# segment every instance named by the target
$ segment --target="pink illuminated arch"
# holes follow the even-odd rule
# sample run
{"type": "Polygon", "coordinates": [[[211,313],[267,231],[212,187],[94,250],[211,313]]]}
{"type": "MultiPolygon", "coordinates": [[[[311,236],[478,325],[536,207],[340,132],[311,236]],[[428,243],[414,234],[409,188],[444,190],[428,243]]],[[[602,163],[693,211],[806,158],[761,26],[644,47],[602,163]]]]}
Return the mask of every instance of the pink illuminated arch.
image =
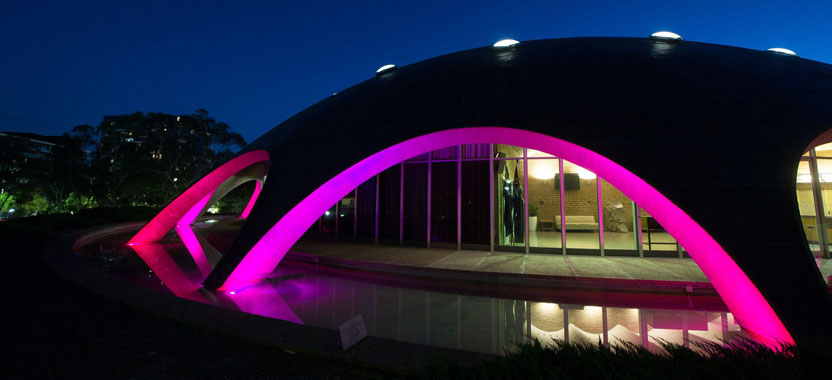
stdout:
{"type": "Polygon", "coordinates": [[[198,181],[175,199],[140,230],[127,244],[133,245],[139,243],[154,242],[160,239],[176,225],[189,225],[200,215],[216,190],[231,177],[238,173],[255,164],[269,162],[268,152],[261,150],[246,153],[236,157],[222,165],[198,181]]]}
{"type": "Polygon", "coordinates": [[[616,163],[586,148],[543,134],[522,130],[499,127],[473,127],[441,131],[410,139],[383,150],[357,163],[320,186],[282,217],[254,246],[230,275],[220,289],[230,289],[264,279],[272,272],[291,247],[326,210],[360,184],[388,168],[414,156],[453,145],[466,144],[505,144],[525,147],[558,156],[592,171],[617,188],[646,210],[683,246],[698,265],[742,326],[767,344],[774,345],[779,342],[793,344],[792,338],[770,305],[744,272],[715,240],[687,214],[649,184],[616,163]]]}

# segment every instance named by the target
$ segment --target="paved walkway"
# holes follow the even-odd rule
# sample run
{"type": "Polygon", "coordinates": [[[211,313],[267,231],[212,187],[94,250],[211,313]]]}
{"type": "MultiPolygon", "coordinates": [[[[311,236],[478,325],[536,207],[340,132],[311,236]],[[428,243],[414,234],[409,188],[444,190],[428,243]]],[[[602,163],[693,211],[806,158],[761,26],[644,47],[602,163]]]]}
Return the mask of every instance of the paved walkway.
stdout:
{"type": "Polygon", "coordinates": [[[543,275],[563,277],[615,278],[622,279],[698,282],[709,282],[701,270],[691,259],[666,258],[602,257],[550,254],[530,254],[503,252],[490,253],[485,251],[406,247],[383,245],[367,245],[337,242],[315,241],[299,241],[291,251],[359,262],[377,263],[415,267],[460,270],[468,271],[543,275]]]}

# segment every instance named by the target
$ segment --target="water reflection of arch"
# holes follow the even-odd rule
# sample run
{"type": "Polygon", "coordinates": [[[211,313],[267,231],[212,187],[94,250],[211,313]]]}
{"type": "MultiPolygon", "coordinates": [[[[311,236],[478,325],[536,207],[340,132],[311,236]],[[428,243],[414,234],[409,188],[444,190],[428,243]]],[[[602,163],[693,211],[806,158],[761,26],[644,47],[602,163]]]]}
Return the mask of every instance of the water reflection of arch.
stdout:
{"type": "MultiPolygon", "coordinates": [[[[239,263],[226,279],[223,288],[227,289],[263,279],[276,267],[288,250],[315,220],[333,204],[366,180],[392,166],[414,156],[457,144],[502,144],[526,147],[557,156],[583,167],[597,174],[644,208],[686,248],[691,257],[699,266],[730,309],[746,329],[758,334],[763,341],[793,343],[793,339],[767,301],[745,273],[718,243],[688,215],[653,187],[626,169],[606,158],[587,149],[547,135],[523,130],[497,127],[477,127],[446,130],[413,138],[383,150],[359,162],[323,184],[291,209],[255,244],[245,256],[236,258],[239,263]]],[[[226,265],[234,265],[233,260],[224,260],[226,265]]]]}

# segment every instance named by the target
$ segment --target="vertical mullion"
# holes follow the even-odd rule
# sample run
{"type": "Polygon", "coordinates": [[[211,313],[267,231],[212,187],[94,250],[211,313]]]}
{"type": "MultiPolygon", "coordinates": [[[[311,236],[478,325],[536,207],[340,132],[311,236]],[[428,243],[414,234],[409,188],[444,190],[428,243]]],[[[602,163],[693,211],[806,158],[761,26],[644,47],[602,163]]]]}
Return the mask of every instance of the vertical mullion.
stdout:
{"type": "Polygon", "coordinates": [[[457,160],[457,250],[461,250],[462,238],[461,234],[462,216],[461,181],[462,177],[461,173],[462,165],[462,160],[461,158],[463,146],[461,144],[458,149],[457,160]]]}
{"type": "Polygon", "coordinates": [[[817,164],[817,158],[815,149],[809,150],[810,156],[809,164],[810,168],[810,174],[813,192],[813,197],[815,204],[818,242],[821,246],[821,254],[825,257],[829,257],[825,230],[823,225],[824,217],[824,211],[822,195],[822,190],[820,186],[820,181],[817,164]]]}
{"type": "Polygon", "coordinates": [[[525,228],[524,232],[525,236],[525,253],[528,254],[529,252],[529,238],[530,234],[529,227],[529,210],[528,175],[528,169],[527,152],[527,148],[523,147],[523,151],[524,177],[524,183],[523,187],[524,191],[524,212],[525,228]]]}
{"type": "Polygon", "coordinates": [[[379,208],[380,202],[380,174],[375,176],[376,180],[375,203],[375,213],[374,236],[374,243],[378,245],[379,239],[379,218],[380,212],[379,208]]]}
{"type": "Polygon", "coordinates": [[[399,245],[403,245],[403,231],[404,209],[404,191],[405,169],[405,164],[401,162],[400,167],[400,182],[399,207],[400,205],[399,214],[399,245]]]}
{"type": "Polygon", "coordinates": [[[353,211],[354,215],[353,219],[353,242],[355,243],[357,240],[358,218],[358,201],[360,185],[359,185],[355,189],[353,200],[353,211]]]}
{"type": "Polygon", "coordinates": [[[427,249],[431,247],[431,224],[432,186],[432,152],[428,152],[427,175],[427,205],[426,209],[427,215],[427,237],[426,241],[427,245],[427,249]]]}
{"type": "Polygon", "coordinates": [[[602,309],[602,325],[603,333],[602,337],[604,346],[608,349],[610,347],[609,342],[608,326],[608,322],[607,307],[603,306],[605,307],[600,308],[602,309]]]}
{"type": "Polygon", "coordinates": [[[599,230],[599,241],[600,253],[603,258],[605,256],[604,245],[604,223],[603,218],[602,199],[602,195],[601,178],[596,175],[597,199],[597,206],[599,230]]]}
{"type": "Polygon", "coordinates": [[[636,220],[637,240],[637,248],[639,253],[639,257],[644,257],[643,242],[642,222],[641,213],[641,209],[639,205],[633,202],[633,207],[635,207],[634,211],[636,220]]]}
{"type": "Polygon", "coordinates": [[[339,225],[340,209],[340,205],[341,201],[340,199],[336,202],[335,209],[335,213],[334,218],[335,216],[334,231],[334,240],[338,240],[339,225]]]}
{"type": "Polygon", "coordinates": [[[560,191],[560,209],[561,227],[562,249],[562,253],[565,257],[566,253],[566,237],[565,214],[565,180],[563,159],[559,158],[559,173],[560,179],[559,183],[560,191]]]}
{"type": "Polygon", "coordinates": [[[494,166],[494,144],[489,144],[489,193],[490,201],[489,212],[490,248],[490,252],[494,253],[495,237],[495,193],[494,189],[495,185],[494,183],[495,179],[494,166]]]}

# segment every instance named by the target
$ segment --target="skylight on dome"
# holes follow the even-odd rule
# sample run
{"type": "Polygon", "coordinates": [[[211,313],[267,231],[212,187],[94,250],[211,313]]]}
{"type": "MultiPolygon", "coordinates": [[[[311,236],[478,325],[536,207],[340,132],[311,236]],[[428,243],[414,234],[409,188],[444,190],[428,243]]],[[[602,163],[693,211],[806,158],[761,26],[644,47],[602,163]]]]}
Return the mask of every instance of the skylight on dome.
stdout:
{"type": "Polygon", "coordinates": [[[766,50],[769,52],[793,56],[797,56],[797,54],[793,51],[789,49],[781,48],[771,48],[766,50]]]}
{"type": "Polygon", "coordinates": [[[655,33],[651,34],[650,39],[665,41],[681,41],[682,37],[679,35],[675,33],[667,31],[660,31],[655,33]]]}
{"type": "Polygon", "coordinates": [[[376,74],[379,75],[396,69],[397,68],[396,65],[392,64],[389,64],[385,65],[380,67],[380,68],[376,70],[376,74]]]}
{"type": "Polygon", "coordinates": [[[507,47],[511,47],[518,44],[520,42],[519,41],[512,39],[503,39],[493,44],[493,47],[502,48],[507,47]]]}

